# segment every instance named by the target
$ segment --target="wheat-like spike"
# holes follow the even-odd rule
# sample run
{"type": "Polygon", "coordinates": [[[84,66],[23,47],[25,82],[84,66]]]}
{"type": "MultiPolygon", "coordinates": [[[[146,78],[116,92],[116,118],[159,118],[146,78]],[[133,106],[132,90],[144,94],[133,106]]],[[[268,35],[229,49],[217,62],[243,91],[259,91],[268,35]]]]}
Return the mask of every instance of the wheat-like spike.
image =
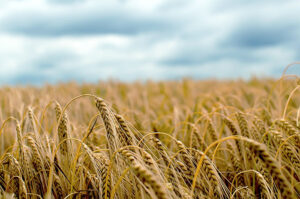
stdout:
{"type": "Polygon", "coordinates": [[[201,150],[201,145],[199,143],[199,141],[198,141],[194,131],[192,131],[191,136],[192,139],[191,139],[189,144],[191,148],[196,149],[197,151],[197,149],[201,150]]]}
{"type": "Polygon", "coordinates": [[[24,182],[20,177],[19,180],[19,198],[22,199],[27,199],[28,198],[27,195],[27,190],[24,182]]]}
{"type": "MultiPolygon", "coordinates": [[[[30,161],[31,161],[31,154],[27,147],[24,149],[22,138],[21,128],[19,122],[17,122],[16,127],[17,135],[17,139],[19,147],[20,161],[21,165],[21,169],[23,172],[23,176],[27,183],[31,191],[32,187],[32,184],[30,180],[31,180],[32,176],[30,161]]],[[[27,198],[27,195],[22,194],[21,198],[26,196],[27,198]]],[[[20,184],[20,187],[24,185],[20,184]]],[[[23,179],[22,182],[24,183],[23,179]]],[[[24,186],[26,186],[25,184],[24,186]]]]}
{"type": "Polygon", "coordinates": [[[220,177],[217,172],[213,163],[203,152],[199,151],[198,151],[197,155],[203,156],[204,154],[203,165],[202,167],[209,180],[212,184],[213,191],[214,197],[215,198],[220,198],[221,194],[220,183],[220,177]]]}
{"type": "MultiPolygon", "coordinates": [[[[231,161],[233,165],[234,171],[236,172],[240,172],[242,171],[242,167],[239,160],[234,156],[236,155],[232,155],[231,157],[231,161]]],[[[243,186],[245,183],[244,177],[241,175],[240,174],[237,178],[237,182],[239,186],[243,186]]]]}
{"type": "Polygon", "coordinates": [[[65,112],[62,117],[61,117],[62,109],[61,109],[60,105],[56,102],[55,109],[57,121],[58,123],[59,121],[58,127],[58,133],[59,143],[62,142],[61,144],[60,145],[60,151],[63,156],[69,156],[71,152],[69,140],[63,142],[62,141],[67,139],[70,137],[68,131],[68,120],[67,115],[65,112]],[[60,116],[61,118],[60,122],[59,120],[60,116]]]}
{"type": "MultiPolygon", "coordinates": [[[[188,170],[188,169],[184,163],[178,160],[175,160],[176,164],[176,168],[175,169],[179,172],[181,172],[187,175],[189,175],[190,174],[188,170]]],[[[186,176],[189,177],[191,176],[186,176]]]]}
{"type": "Polygon", "coordinates": [[[59,103],[58,103],[56,100],[55,105],[54,111],[55,110],[56,121],[59,121],[62,111],[62,109],[59,103]]]}
{"type": "Polygon", "coordinates": [[[286,134],[290,136],[296,135],[298,135],[294,137],[295,142],[295,146],[299,149],[300,149],[300,131],[293,127],[293,125],[289,123],[289,122],[283,119],[278,119],[280,120],[275,120],[275,125],[279,126],[286,134]]]}
{"type": "MultiPolygon", "coordinates": [[[[136,158],[133,154],[133,152],[127,149],[121,149],[120,152],[126,159],[127,160],[130,162],[130,165],[134,164],[136,160],[136,158]]],[[[150,189],[150,188],[149,184],[145,183],[144,182],[144,186],[148,189],[150,189]]]]}
{"type": "Polygon", "coordinates": [[[59,178],[55,173],[53,176],[53,188],[56,194],[57,198],[64,198],[64,194],[65,196],[61,182],[59,178]]]}
{"type": "Polygon", "coordinates": [[[110,153],[113,153],[116,149],[117,145],[116,147],[117,140],[115,139],[117,138],[116,133],[117,135],[116,130],[111,113],[109,109],[102,98],[96,98],[96,106],[98,109],[100,113],[102,119],[104,123],[106,131],[106,135],[108,143],[110,149],[110,153]]]}
{"type": "Polygon", "coordinates": [[[193,127],[192,134],[192,147],[196,149],[203,150],[205,150],[207,146],[207,145],[202,137],[198,131],[195,127],[193,127]],[[197,147],[199,144],[199,148],[197,147]]]}
{"type": "Polygon", "coordinates": [[[30,147],[32,151],[32,162],[34,167],[37,172],[39,172],[43,171],[44,165],[43,167],[43,162],[42,160],[35,141],[32,137],[27,137],[27,140],[30,147]]]}
{"type": "Polygon", "coordinates": [[[51,142],[48,136],[49,135],[45,135],[45,143],[46,141],[45,146],[45,151],[48,153],[52,152],[51,151],[51,145],[50,147],[51,142]]]}
{"type": "Polygon", "coordinates": [[[22,136],[21,128],[19,122],[17,122],[16,127],[17,136],[17,140],[19,148],[19,153],[21,157],[20,159],[24,158],[22,157],[23,153],[23,149],[22,136]]]}
{"type": "Polygon", "coordinates": [[[99,181],[97,177],[96,176],[92,176],[88,169],[84,166],[81,167],[81,171],[79,171],[80,174],[82,170],[82,174],[84,181],[85,185],[84,185],[88,192],[87,194],[88,198],[99,198],[98,189],[99,189],[98,184],[100,183],[95,183],[99,181]]]}
{"type": "Polygon", "coordinates": [[[268,172],[266,168],[264,167],[263,166],[261,162],[260,158],[255,156],[254,159],[257,169],[259,172],[264,178],[267,182],[269,184],[273,183],[271,182],[272,180],[270,176],[269,174],[268,176],[268,172]]]}
{"type": "Polygon", "coordinates": [[[166,178],[168,178],[168,179],[171,183],[172,184],[174,193],[180,198],[182,197],[182,193],[181,189],[182,190],[179,186],[180,182],[179,184],[178,176],[176,174],[174,169],[173,168],[172,166],[170,169],[169,168],[167,174],[166,178]]]}
{"type": "MultiPolygon", "coordinates": [[[[239,134],[232,120],[226,117],[223,117],[223,119],[224,123],[225,123],[232,133],[232,135],[239,135],[239,134]]],[[[235,141],[238,151],[237,149],[237,153],[239,154],[239,159],[240,159],[242,163],[244,159],[243,151],[244,153],[244,148],[243,143],[236,140],[235,141]]]]}
{"type": "MultiPolygon", "coordinates": [[[[235,194],[236,194],[236,197],[233,198],[243,199],[245,198],[250,199],[255,199],[255,195],[254,195],[253,191],[248,188],[242,187],[237,187],[235,194]]],[[[230,197],[232,198],[234,197],[230,197]]]]}
{"type": "Polygon", "coordinates": [[[133,152],[128,149],[121,149],[120,152],[123,156],[127,158],[127,160],[129,160],[132,164],[135,159],[136,161],[136,159],[133,154],[133,152]]]}
{"type": "Polygon", "coordinates": [[[101,188],[102,194],[102,198],[106,198],[104,197],[110,198],[111,188],[111,175],[112,174],[108,173],[109,164],[109,160],[103,155],[99,153],[93,153],[86,144],[83,144],[83,146],[90,158],[92,163],[92,165],[97,174],[99,179],[101,179],[101,184],[102,182],[101,188]]]}
{"type": "Polygon", "coordinates": [[[227,117],[223,116],[225,117],[222,117],[224,122],[229,129],[231,131],[232,135],[239,135],[238,131],[235,126],[232,120],[227,117]]]}
{"type": "Polygon", "coordinates": [[[216,130],[215,130],[212,120],[208,117],[206,118],[208,123],[207,126],[208,124],[207,129],[207,130],[213,141],[217,140],[218,139],[216,130]]]}
{"type": "Polygon", "coordinates": [[[45,165],[44,163],[45,171],[47,172],[47,176],[49,174],[51,163],[51,157],[48,156],[50,155],[46,155],[45,158],[45,165]]]}
{"type": "Polygon", "coordinates": [[[300,131],[300,126],[298,123],[297,125],[297,120],[295,119],[291,119],[290,122],[293,127],[299,131],[300,131]]]}
{"type": "Polygon", "coordinates": [[[272,119],[270,113],[270,112],[265,109],[263,109],[261,113],[263,121],[268,125],[266,126],[271,126],[272,124],[272,119]]]}
{"type": "MultiPolygon", "coordinates": [[[[233,170],[237,173],[241,172],[242,171],[242,167],[239,160],[238,159],[235,155],[235,151],[232,146],[231,144],[227,143],[227,145],[226,145],[228,149],[233,153],[231,154],[230,155],[230,160],[232,164],[233,168],[233,170]]],[[[239,186],[241,186],[245,184],[244,179],[242,175],[238,175],[236,180],[239,186]]],[[[233,180],[233,175],[232,178],[231,180],[233,180]]]]}
{"type": "Polygon", "coordinates": [[[158,199],[166,199],[168,198],[164,188],[163,187],[163,186],[159,181],[150,171],[145,168],[139,163],[135,160],[134,162],[133,160],[133,164],[132,168],[137,177],[144,183],[145,183],[149,184],[155,193],[158,199]]]}
{"type": "Polygon", "coordinates": [[[187,167],[188,169],[189,167],[187,175],[192,176],[193,174],[194,169],[194,165],[192,161],[191,160],[190,156],[185,146],[181,141],[177,140],[176,139],[176,143],[180,151],[180,153],[182,156],[184,162],[187,167]]]}
{"type": "Polygon", "coordinates": [[[166,166],[168,166],[170,161],[168,155],[164,149],[162,142],[157,138],[153,137],[150,139],[154,142],[155,146],[159,152],[162,157],[163,160],[166,166]]]}
{"type": "Polygon", "coordinates": [[[2,188],[4,190],[6,186],[5,175],[3,164],[1,161],[0,168],[0,188],[2,188]]]}
{"type": "Polygon", "coordinates": [[[33,175],[32,166],[31,162],[32,156],[31,152],[28,147],[25,147],[23,153],[22,157],[21,167],[23,174],[24,179],[27,187],[29,191],[33,190],[34,185],[33,184],[31,180],[33,179],[33,175]]]}
{"type": "Polygon", "coordinates": [[[108,173],[109,162],[110,161],[103,157],[102,158],[102,163],[100,169],[102,185],[102,198],[105,198],[106,195],[108,199],[109,197],[110,199],[111,187],[111,177],[110,173],[108,173]]]}
{"type": "MultiPolygon", "coordinates": [[[[189,170],[184,163],[178,160],[175,160],[176,164],[175,165],[175,170],[178,172],[183,173],[182,178],[184,179],[188,186],[189,188],[191,185],[191,181],[192,183],[193,176],[190,175],[190,171],[189,170]]],[[[195,188],[196,190],[197,195],[199,194],[204,195],[208,195],[208,193],[205,188],[202,184],[203,183],[197,183],[195,188]]],[[[180,199],[183,195],[184,198],[185,193],[186,192],[182,191],[179,193],[181,194],[180,199]]],[[[177,184],[176,187],[180,188],[179,187],[177,184]]],[[[175,192],[176,189],[174,189],[175,192]]],[[[175,188],[175,186],[173,187],[175,188]]],[[[196,157],[196,154],[195,155],[196,157]]],[[[198,159],[197,160],[198,162],[198,159]]]]}
{"type": "Polygon", "coordinates": [[[173,167],[170,163],[170,159],[168,156],[168,155],[164,149],[164,147],[162,143],[158,138],[152,137],[151,139],[154,143],[156,148],[159,152],[166,166],[170,165],[167,169],[167,174],[166,178],[171,182],[174,188],[173,188],[176,195],[180,197],[182,196],[181,191],[179,188],[178,183],[179,185],[178,178],[178,177],[175,172],[173,167]]]}
{"type": "Polygon", "coordinates": [[[151,171],[155,174],[157,174],[158,173],[156,163],[153,159],[151,155],[146,151],[145,150],[141,150],[143,159],[145,163],[151,171]]]}
{"type": "Polygon", "coordinates": [[[40,153],[37,147],[37,143],[35,141],[32,137],[28,136],[27,138],[27,142],[32,151],[31,160],[34,170],[34,174],[38,173],[38,175],[33,175],[33,179],[32,180],[35,187],[40,194],[43,195],[45,188],[44,184],[43,184],[45,181],[44,170],[45,172],[44,162],[40,153]]]}
{"type": "Polygon", "coordinates": [[[296,152],[294,152],[294,151],[290,145],[286,142],[285,141],[282,135],[278,132],[274,130],[270,130],[270,133],[274,138],[278,144],[282,144],[283,151],[290,160],[295,167],[297,171],[300,171],[300,162],[297,156],[296,157],[296,152]]]}
{"type": "Polygon", "coordinates": [[[243,113],[239,112],[237,112],[235,116],[236,116],[241,132],[241,135],[246,137],[250,137],[249,132],[248,126],[246,120],[246,119],[243,113]]]}
{"type": "Polygon", "coordinates": [[[257,179],[259,187],[259,194],[260,198],[266,199],[270,199],[272,198],[270,190],[268,186],[268,184],[266,180],[264,179],[263,175],[257,172],[256,173],[257,179]]]}
{"type": "MultiPolygon", "coordinates": [[[[193,199],[193,197],[191,195],[189,190],[185,189],[184,190],[182,195],[183,196],[179,198],[189,199],[193,199]]],[[[201,198],[205,198],[203,196],[205,195],[201,195],[200,199],[201,198]]],[[[197,198],[199,198],[198,196],[197,198]]]]}
{"type": "Polygon", "coordinates": [[[262,135],[264,135],[266,131],[265,124],[263,121],[256,116],[254,116],[254,118],[253,123],[257,130],[258,134],[258,138],[255,139],[259,139],[262,135]]]}
{"type": "Polygon", "coordinates": [[[124,118],[120,115],[116,114],[114,114],[115,117],[120,126],[123,131],[121,131],[119,137],[120,135],[121,139],[125,141],[126,145],[133,145],[133,139],[130,132],[126,122],[124,118]]]}
{"type": "Polygon", "coordinates": [[[6,188],[6,191],[10,193],[13,193],[17,196],[19,196],[19,178],[21,173],[20,172],[20,167],[19,163],[13,156],[9,154],[7,157],[8,159],[9,169],[10,181],[6,188]]]}
{"type": "MultiPolygon", "coordinates": [[[[184,173],[186,178],[186,182],[189,187],[191,186],[193,177],[193,172],[195,168],[196,165],[192,162],[198,162],[200,159],[200,154],[198,150],[197,151],[193,150],[189,153],[191,154],[190,156],[188,152],[183,143],[176,141],[177,144],[181,154],[182,154],[185,165],[187,168],[184,173]],[[192,166],[188,166],[191,162],[192,166]],[[189,161],[190,163],[186,162],[189,161]],[[183,154],[182,152],[183,150],[183,154]]],[[[197,183],[195,189],[196,187],[197,192],[206,193],[208,196],[208,194],[206,190],[208,189],[201,184],[203,183],[197,183]]],[[[212,193],[217,195],[217,187],[215,191],[215,193],[212,193]]],[[[205,163],[207,163],[207,156],[205,159],[205,163]]],[[[204,168],[207,166],[203,166],[204,168]]],[[[211,191],[213,192],[212,188],[211,191]]],[[[210,175],[207,176],[210,177],[210,175]]],[[[211,181],[211,178],[210,179],[211,181]]]]}
{"type": "Polygon", "coordinates": [[[292,135],[299,134],[299,132],[297,132],[297,130],[287,121],[283,119],[278,119],[277,121],[276,119],[274,123],[284,130],[287,134],[291,136],[292,135]]]}
{"type": "Polygon", "coordinates": [[[116,127],[117,131],[118,139],[119,139],[121,146],[127,146],[128,145],[124,135],[122,134],[124,134],[122,128],[119,126],[116,127]]]}
{"type": "Polygon", "coordinates": [[[100,180],[94,175],[90,177],[90,182],[88,187],[89,189],[93,189],[95,191],[91,191],[93,192],[89,194],[90,199],[91,198],[100,198],[99,190],[100,184],[100,180]],[[91,194],[92,197],[90,197],[91,194]]]}
{"type": "Polygon", "coordinates": [[[290,183],[288,182],[282,173],[280,169],[280,167],[274,159],[269,155],[265,146],[253,140],[249,139],[243,139],[246,140],[249,145],[250,150],[255,154],[255,156],[259,157],[264,165],[268,170],[281,193],[282,197],[288,199],[292,199],[294,198],[292,192],[290,183]]]}
{"type": "MultiPolygon", "coordinates": [[[[27,111],[28,116],[32,129],[32,130],[35,134],[35,136],[37,135],[36,124],[35,123],[33,110],[29,107],[28,108],[28,113],[27,111]]],[[[38,139],[37,138],[37,137],[34,138],[38,139]]]]}
{"type": "Polygon", "coordinates": [[[233,136],[234,135],[239,135],[238,131],[234,124],[232,120],[227,117],[223,116],[225,117],[222,117],[225,124],[231,132],[233,136]]]}

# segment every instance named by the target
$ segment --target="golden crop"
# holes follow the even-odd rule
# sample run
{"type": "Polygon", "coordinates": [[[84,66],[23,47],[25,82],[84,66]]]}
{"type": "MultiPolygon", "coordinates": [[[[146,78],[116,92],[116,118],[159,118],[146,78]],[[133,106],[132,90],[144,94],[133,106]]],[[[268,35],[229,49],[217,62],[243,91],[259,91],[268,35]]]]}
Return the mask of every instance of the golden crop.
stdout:
{"type": "Polygon", "coordinates": [[[129,198],[157,198],[161,199],[174,198],[236,198],[295,199],[300,197],[300,118],[300,96],[296,79],[285,79],[276,81],[252,79],[246,82],[241,80],[231,81],[199,81],[187,79],[180,81],[133,83],[122,83],[114,81],[80,85],[73,83],[52,86],[48,85],[41,87],[4,87],[0,89],[0,197],[7,198],[114,198],[118,199],[129,198]]]}

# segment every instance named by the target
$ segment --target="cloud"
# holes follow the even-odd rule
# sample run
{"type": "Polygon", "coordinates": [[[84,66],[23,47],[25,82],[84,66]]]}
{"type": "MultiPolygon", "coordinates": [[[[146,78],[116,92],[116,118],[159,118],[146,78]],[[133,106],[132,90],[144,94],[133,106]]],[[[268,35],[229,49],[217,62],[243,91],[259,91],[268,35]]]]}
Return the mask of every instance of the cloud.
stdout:
{"type": "Polygon", "coordinates": [[[44,2],[37,5],[31,4],[24,4],[23,7],[10,8],[0,19],[0,26],[3,30],[11,33],[20,34],[31,36],[42,36],[50,37],[70,35],[74,36],[104,34],[122,34],[126,35],[137,34],[147,32],[171,30],[175,25],[173,20],[168,19],[168,17],[162,13],[157,13],[153,11],[137,7],[120,1],[107,1],[80,1],[75,4],[71,4],[72,1],[66,1],[70,4],[57,6],[58,5],[49,4],[44,2]]]}
{"type": "Polygon", "coordinates": [[[272,46],[277,45],[283,42],[288,41],[291,36],[289,33],[282,32],[282,30],[284,30],[287,28],[276,27],[272,27],[260,26],[256,24],[247,24],[247,25],[243,27],[239,27],[238,29],[234,31],[232,35],[230,35],[231,39],[227,41],[228,45],[237,45],[235,46],[254,48],[259,47],[272,46]]]}
{"type": "Polygon", "coordinates": [[[57,49],[57,51],[48,52],[50,51],[40,53],[32,58],[28,64],[26,65],[31,65],[35,67],[36,69],[41,70],[56,69],[54,68],[60,69],[58,68],[62,66],[61,65],[72,62],[72,63],[78,61],[78,54],[77,56],[74,52],[66,50],[61,50],[57,49]]]}
{"type": "MultiPolygon", "coordinates": [[[[27,84],[40,85],[47,82],[46,80],[48,76],[45,74],[37,73],[33,73],[23,72],[25,73],[18,74],[11,79],[8,83],[10,84],[25,85],[27,84]]],[[[55,82],[51,82],[49,83],[53,83],[55,82]]]]}
{"type": "Polygon", "coordinates": [[[87,0],[48,0],[49,3],[62,4],[69,4],[78,3],[86,1],[87,0]]]}
{"type": "MultiPolygon", "coordinates": [[[[300,58],[299,53],[299,45],[300,40],[298,36],[300,32],[300,26],[298,22],[299,13],[295,11],[295,6],[300,4],[294,1],[270,4],[270,1],[263,2],[259,1],[253,1],[245,4],[231,3],[234,1],[230,1],[225,5],[216,3],[211,6],[208,15],[208,24],[198,19],[202,25],[193,25],[193,31],[187,33],[188,37],[181,37],[170,54],[160,60],[161,64],[170,68],[179,67],[190,67],[192,71],[196,68],[202,68],[208,64],[214,65],[223,62],[222,67],[231,68],[224,63],[239,63],[239,70],[249,75],[247,69],[253,69],[257,70],[256,75],[265,70],[264,74],[272,76],[278,76],[285,65],[300,58]],[[256,67],[252,67],[252,65],[265,65],[263,70],[260,70],[256,67]],[[273,67],[266,67],[273,64],[273,67]]],[[[233,71],[232,76],[237,71],[233,71]]]]}
{"type": "MultiPolygon", "coordinates": [[[[139,79],[153,79],[157,80],[178,79],[187,76],[195,78],[248,78],[254,75],[279,77],[286,65],[300,59],[299,49],[300,43],[300,26],[298,22],[300,15],[297,9],[300,5],[299,1],[255,1],[240,3],[230,0],[225,4],[218,0],[207,1],[157,0],[149,1],[127,0],[105,0],[101,1],[91,0],[66,0],[62,1],[50,0],[39,1],[29,0],[6,0],[0,3],[2,8],[0,15],[0,84],[18,84],[30,83],[39,85],[45,82],[54,82],[74,80],[81,82],[96,82],[100,79],[116,78],[125,81],[131,81],[139,79]]],[[[300,74],[299,66],[294,68],[291,73],[300,74]]]]}
{"type": "Polygon", "coordinates": [[[231,32],[228,36],[224,38],[224,43],[227,45],[233,45],[237,47],[246,48],[257,48],[270,46],[274,46],[284,44],[293,45],[291,43],[299,40],[297,35],[300,33],[299,19],[297,21],[298,15],[284,16],[278,19],[277,18],[269,19],[263,18],[263,16],[256,16],[252,14],[245,19],[238,21],[238,24],[233,28],[231,32]]]}

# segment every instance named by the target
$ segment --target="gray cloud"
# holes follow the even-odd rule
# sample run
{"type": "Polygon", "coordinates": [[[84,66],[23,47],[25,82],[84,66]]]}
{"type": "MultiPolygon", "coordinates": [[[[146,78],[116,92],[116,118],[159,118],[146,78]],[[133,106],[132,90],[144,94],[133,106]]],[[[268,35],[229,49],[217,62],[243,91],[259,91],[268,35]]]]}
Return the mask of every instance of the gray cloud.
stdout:
{"type": "MultiPolygon", "coordinates": [[[[128,35],[149,32],[171,31],[174,27],[176,23],[167,16],[162,13],[153,13],[140,10],[136,10],[128,6],[126,7],[123,2],[112,1],[112,4],[98,2],[90,3],[80,0],[78,4],[60,7],[54,6],[50,4],[47,8],[27,8],[4,14],[0,20],[0,26],[3,31],[31,36],[45,36],[50,37],[70,35],[74,36],[103,34],[121,34],[128,35]]],[[[75,1],[66,1],[71,2],[75,1]]]]}
{"type": "Polygon", "coordinates": [[[211,48],[204,46],[191,46],[187,44],[182,44],[187,48],[178,47],[175,53],[174,53],[168,57],[163,58],[160,63],[165,66],[170,67],[184,66],[197,67],[201,67],[201,65],[209,63],[214,63],[219,62],[223,60],[228,60],[239,61],[244,63],[251,64],[263,61],[264,57],[254,52],[244,49],[238,49],[234,47],[226,47],[219,45],[215,47],[211,48]]]}
{"type": "Polygon", "coordinates": [[[51,51],[44,53],[38,54],[31,59],[27,65],[31,65],[32,66],[38,70],[48,70],[55,69],[55,68],[59,69],[60,65],[64,64],[62,63],[74,62],[78,61],[78,56],[74,53],[68,50],[59,50],[57,51],[51,51]]]}
{"type": "Polygon", "coordinates": [[[78,36],[83,35],[106,34],[123,34],[127,35],[155,31],[160,31],[166,29],[167,27],[171,28],[171,25],[165,22],[154,19],[155,20],[145,19],[138,19],[137,17],[125,16],[121,14],[114,16],[101,16],[93,15],[78,17],[78,20],[70,20],[71,16],[52,17],[48,18],[47,16],[41,16],[37,13],[31,16],[23,18],[25,16],[14,17],[6,19],[5,29],[9,32],[28,35],[33,36],[62,36],[67,35],[78,36]],[[32,21],[34,15],[39,16],[37,19],[32,21]]]}
{"type": "Polygon", "coordinates": [[[82,2],[87,1],[85,0],[49,0],[47,1],[51,3],[62,4],[70,4],[82,2]]]}
{"type": "Polygon", "coordinates": [[[240,71],[252,64],[259,64],[264,63],[267,65],[273,61],[273,69],[265,67],[268,75],[279,74],[287,63],[295,61],[300,58],[298,51],[300,39],[298,36],[300,32],[299,15],[294,9],[295,5],[292,1],[290,4],[277,2],[270,7],[270,1],[254,1],[243,4],[233,4],[230,0],[226,6],[221,6],[217,4],[210,9],[214,12],[211,14],[210,23],[214,24],[217,20],[221,21],[215,26],[208,26],[205,23],[200,25],[205,27],[203,32],[200,26],[194,25],[193,30],[199,30],[192,33],[188,33],[186,38],[180,38],[181,40],[169,56],[162,58],[160,63],[165,66],[174,67],[190,66],[194,68],[210,63],[211,64],[227,60],[240,63],[240,71]],[[222,12],[222,18],[216,17],[214,19],[214,14],[218,15],[219,12],[222,12]],[[277,56],[281,50],[286,56],[277,56]],[[279,7],[283,11],[279,12],[279,7]],[[214,33],[217,37],[213,37],[214,33]],[[279,61],[275,62],[276,58],[279,61]]]}
{"type": "Polygon", "coordinates": [[[228,45],[233,45],[238,47],[255,48],[270,46],[279,45],[288,42],[298,40],[298,36],[297,36],[300,31],[299,25],[299,21],[294,19],[292,21],[288,20],[284,21],[276,21],[276,20],[265,22],[259,21],[259,19],[250,19],[244,21],[234,29],[233,28],[232,32],[227,39],[226,37],[224,42],[228,45]]]}
{"type": "MultiPolygon", "coordinates": [[[[23,74],[18,74],[10,79],[8,83],[11,84],[17,84],[28,85],[26,84],[35,85],[40,85],[44,83],[46,83],[50,80],[46,80],[48,79],[48,76],[46,74],[36,73],[21,73],[23,74]]],[[[51,82],[49,83],[53,83],[55,82],[51,82]]]]}
{"type": "MultiPolygon", "coordinates": [[[[236,78],[240,77],[248,78],[252,75],[279,77],[286,64],[299,60],[300,32],[299,13],[296,8],[300,5],[299,1],[253,1],[245,3],[237,3],[229,0],[225,4],[218,0],[207,1],[159,0],[149,1],[127,0],[123,1],[113,0],[66,0],[62,1],[52,0],[37,1],[32,0],[20,1],[6,0],[1,6],[3,7],[0,17],[0,83],[21,84],[27,83],[38,84],[45,82],[69,81],[70,80],[94,82],[100,79],[107,79],[111,77],[125,81],[130,81],[138,79],[179,79],[186,76],[197,78],[236,78]]],[[[299,74],[299,66],[289,72],[299,74]]]]}

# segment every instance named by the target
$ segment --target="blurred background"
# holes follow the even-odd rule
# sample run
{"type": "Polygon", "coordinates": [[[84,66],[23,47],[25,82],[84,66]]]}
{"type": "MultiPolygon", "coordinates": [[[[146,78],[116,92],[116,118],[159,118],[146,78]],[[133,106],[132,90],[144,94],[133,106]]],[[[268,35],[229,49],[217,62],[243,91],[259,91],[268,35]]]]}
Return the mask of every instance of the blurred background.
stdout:
{"type": "MultiPolygon", "coordinates": [[[[272,0],[234,1],[194,0],[96,0],[0,0],[0,85],[17,85],[22,84],[42,85],[46,83],[52,83],[73,81],[82,82],[96,82],[100,80],[114,79],[128,82],[138,80],[175,80],[187,77],[198,79],[216,78],[221,79],[251,78],[252,76],[265,77],[280,77],[285,65],[300,60],[300,0],[278,1],[272,0]]],[[[290,68],[289,73],[300,74],[300,65],[290,68]]]]}

